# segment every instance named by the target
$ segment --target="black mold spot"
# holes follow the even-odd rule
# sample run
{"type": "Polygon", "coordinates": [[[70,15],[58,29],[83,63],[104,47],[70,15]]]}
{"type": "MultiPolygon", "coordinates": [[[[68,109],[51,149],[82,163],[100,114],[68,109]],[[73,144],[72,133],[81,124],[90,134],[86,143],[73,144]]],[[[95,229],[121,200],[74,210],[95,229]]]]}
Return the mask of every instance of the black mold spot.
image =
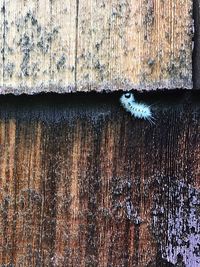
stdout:
{"type": "Polygon", "coordinates": [[[60,70],[65,68],[66,66],[65,67],[66,60],[66,56],[63,54],[59,60],[58,59],[57,66],[57,70],[60,71],[60,70]]]}
{"type": "Polygon", "coordinates": [[[22,54],[23,52],[23,57],[22,62],[20,66],[21,68],[21,72],[20,76],[29,76],[30,74],[30,68],[29,64],[30,58],[30,53],[34,46],[30,37],[25,33],[21,38],[19,44],[21,48],[22,54]]]}
{"type": "Polygon", "coordinates": [[[5,13],[5,5],[3,5],[2,9],[1,7],[1,11],[4,15],[5,13]]]}
{"type": "Polygon", "coordinates": [[[7,75],[10,79],[13,75],[14,69],[15,68],[15,64],[13,63],[7,63],[4,67],[4,73],[6,77],[7,75]]]}
{"type": "Polygon", "coordinates": [[[153,66],[155,64],[155,60],[150,58],[148,61],[148,65],[151,66],[153,66]]]}
{"type": "Polygon", "coordinates": [[[152,0],[146,0],[146,8],[147,6],[146,14],[144,18],[143,24],[145,25],[152,26],[154,22],[154,5],[152,0]]]}

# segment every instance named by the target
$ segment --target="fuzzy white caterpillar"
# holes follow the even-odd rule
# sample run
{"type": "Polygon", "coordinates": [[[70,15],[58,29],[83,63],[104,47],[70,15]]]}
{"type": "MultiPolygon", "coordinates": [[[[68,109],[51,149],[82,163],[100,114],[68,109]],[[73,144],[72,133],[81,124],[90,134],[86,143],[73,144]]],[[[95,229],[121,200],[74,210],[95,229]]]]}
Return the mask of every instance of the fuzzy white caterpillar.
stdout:
{"type": "Polygon", "coordinates": [[[121,96],[120,101],[123,107],[129,112],[136,118],[147,120],[151,123],[154,123],[154,119],[152,115],[152,113],[150,107],[143,103],[139,103],[135,102],[134,95],[131,93],[126,93],[121,96]]]}

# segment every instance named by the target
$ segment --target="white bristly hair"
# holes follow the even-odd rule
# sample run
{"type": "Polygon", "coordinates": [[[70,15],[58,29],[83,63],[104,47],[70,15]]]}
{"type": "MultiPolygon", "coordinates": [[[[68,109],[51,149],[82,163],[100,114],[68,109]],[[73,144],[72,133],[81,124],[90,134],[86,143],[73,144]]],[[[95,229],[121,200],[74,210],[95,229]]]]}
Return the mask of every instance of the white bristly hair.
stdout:
{"type": "Polygon", "coordinates": [[[121,96],[120,101],[122,105],[126,110],[126,111],[131,113],[131,115],[132,115],[136,118],[147,120],[151,123],[155,124],[154,123],[154,119],[152,115],[152,113],[150,107],[143,103],[139,103],[135,102],[135,99],[133,94],[131,93],[126,93],[121,96]]]}

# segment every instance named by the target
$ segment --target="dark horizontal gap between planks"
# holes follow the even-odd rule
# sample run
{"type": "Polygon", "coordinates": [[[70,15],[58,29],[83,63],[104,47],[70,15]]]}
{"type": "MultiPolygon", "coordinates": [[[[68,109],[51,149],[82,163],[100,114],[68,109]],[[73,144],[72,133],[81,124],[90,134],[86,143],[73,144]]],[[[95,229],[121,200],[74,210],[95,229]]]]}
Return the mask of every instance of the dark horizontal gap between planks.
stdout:
{"type": "MultiPolygon", "coordinates": [[[[18,95],[9,94],[5,95],[0,95],[0,106],[4,105],[8,103],[13,106],[23,105],[24,106],[32,106],[44,104],[45,105],[63,105],[72,104],[83,105],[89,103],[95,105],[95,104],[106,103],[118,104],[119,99],[121,95],[126,92],[120,91],[113,92],[105,92],[101,93],[95,92],[81,92],[61,94],[57,93],[41,93],[33,95],[28,95],[24,94],[18,95]]],[[[156,103],[160,105],[173,105],[182,104],[189,99],[192,102],[200,102],[200,92],[181,89],[175,90],[171,90],[166,89],[166,90],[148,91],[139,92],[133,90],[129,92],[134,94],[137,102],[145,102],[156,103]]]]}
{"type": "MultiPolygon", "coordinates": [[[[107,112],[120,112],[124,109],[121,106],[119,101],[120,97],[124,92],[118,91],[120,92],[104,93],[96,93],[92,92],[88,93],[76,93],[66,94],[46,93],[34,95],[21,95],[17,96],[13,95],[0,95],[0,118],[29,119],[35,119],[39,118],[46,121],[59,121],[69,117],[74,118],[81,118],[93,115],[94,117],[107,112]]],[[[170,109],[184,109],[184,105],[190,106],[194,109],[199,109],[200,105],[200,91],[194,90],[190,91],[186,90],[164,90],[160,91],[142,92],[133,91],[136,101],[145,103],[151,106],[153,110],[170,109]]]]}
{"type": "MultiPolygon", "coordinates": [[[[126,92],[121,91],[109,92],[92,92],[81,92],[61,94],[57,93],[41,93],[32,95],[28,95],[24,94],[18,95],[8,94],[4,95],[0,95],[0,104],[1,106],[9,102],[9,106],[10,105],[18,106],[16,105],[30,106],[43,104],[47,105],[51,104],[56,105],[70,104],[81,104],[81,105],[90,103],[96,104],[103,103],[118,103],[120,96],[126,92]]],[[[162,105],[175,105],[184,103],[188,99],[193,102],[200,102],[200,92],[196,91],[182,89],[172,90],[167,90],[159,90],[145,91],[141,92],[134,90],[130,91],[135,97],[137,102],[146,101],[152,103],[156,102],[162,105]]]]}

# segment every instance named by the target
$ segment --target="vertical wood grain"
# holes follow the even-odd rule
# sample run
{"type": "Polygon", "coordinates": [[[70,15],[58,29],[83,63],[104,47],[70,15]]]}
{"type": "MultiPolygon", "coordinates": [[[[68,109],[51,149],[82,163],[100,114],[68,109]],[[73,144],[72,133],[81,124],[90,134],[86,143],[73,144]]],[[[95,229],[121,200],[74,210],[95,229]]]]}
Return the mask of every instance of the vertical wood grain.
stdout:
{"type": "MultiPolygon", "coordinates": [[[[200,171],[199,158],[200,153],[199,138],[199,101],[197,95],[173,105],[172,99],[181,99],[181,93],[165,98],[152,107],[156,120],[155,126],[133,118],[120,107],[117,95],[100,96],[77,96],[53,97],[43,101],[40,97],[24,98],[0,98],[0,197],[1,203],[0,226],[0,264],[14,264],[18,266],[131,266],[164,266],[164,261],[173,266],[178,262],[184,262],[185,266],[198,266],[198,244],[199,240],[198,225],[199,186],[200,171]]],[[[152,102],[157,101],[152,94],[148,99],[153,97],[152,102]]]]}
{"type": "Polygon", "coordinates": [[[27,88],[36,88],[40,90],[44,87],[54,86],[58,88],[64,85],[69,87],[74,84],[75,47],[75,26],[76,6],[74,1],[52,1],[48,0],[40,1],[12,1],[1,1],[1,8],[2,20],[1,27],[2,33],[1,37],[4,59],[2,64],[4,64],[3,69],[3,81],[1,85],[8,89],[14,85],[28,93],[27,88]]]}
{"type": "Polygon", "coordinates": [[[181,1],[177,4],[176,1],[159,1],[154,0],[128,1],[90,1],[84,2],[80,1],[79,6],[78,50],[78,69],[77,73],[79,87],[91,86],[94,90],[101,90],[101,87],[109,89],[109,86],[117,88],[124,83],[127,89],[131,87],[136,89],[137,88],[153,89],[158,88],[186,88],[191,76],[188,76],[188,67],[191,66],[191,60],[185,52],[188,48],[191,52],[192,47],[188,39],[192,25],[186,23],[191,16],[191,1],[181,1]],[[184,14],[184,20],[180,19],[183,12],[184,14]],[[182,64],[185,60],[186,65],[182,64]]]}
{"type": "Polygon", "coordinates": [[[9,93],[19,94],[24,93],[32,94],[38,92],[46,91],[59,92],[83,91],[124,90],[136,89],[141,90],[149,90],[166,88],[170,89],[179,88],[192,89],[192,38],[193,34],[192,9],[192,0],[169,1],[155,0],[138,0],[80,1],[48,0],[40,1],[26,0],[6,1],[0,0],[1,12],[0,27],[1,35],[0,42],[1,58],[0,64],[2,74],[0,88],[2,94],[9,93]]]}

